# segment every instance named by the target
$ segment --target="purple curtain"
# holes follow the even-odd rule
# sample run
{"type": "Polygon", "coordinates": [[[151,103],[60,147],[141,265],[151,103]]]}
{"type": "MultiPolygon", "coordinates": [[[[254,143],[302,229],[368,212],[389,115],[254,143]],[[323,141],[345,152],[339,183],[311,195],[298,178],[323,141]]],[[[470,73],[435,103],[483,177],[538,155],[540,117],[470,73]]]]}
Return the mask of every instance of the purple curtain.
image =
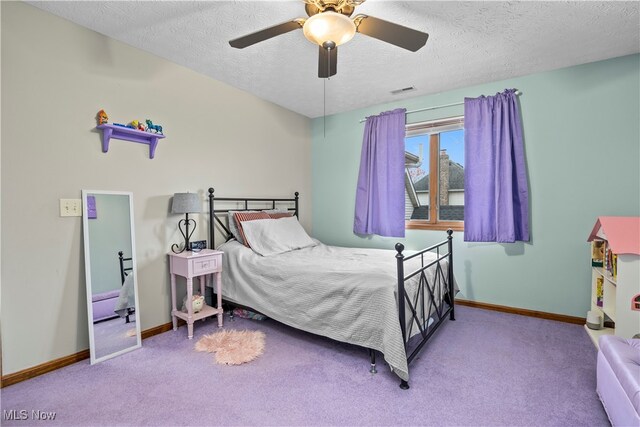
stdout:
{"type": "Polygon", "coordinates": [[[400,237],[405,237],[405,203],[404,186],[405,154],[405,109],[397,109],[374,116],[368,117],[365,126],[358,182],[356,192],[356,201],[354,221],[354,234],[376,234],[381,236],[400,237]]]}
{"type": "Polygon", "coordinates": [[[492,96],[472,99],[466,98],[464,103],[465,141],[465,201],[464,240],[475,242],[502,242],[529,241],[528,190],[519,107],[514,88],[492,96]]]}

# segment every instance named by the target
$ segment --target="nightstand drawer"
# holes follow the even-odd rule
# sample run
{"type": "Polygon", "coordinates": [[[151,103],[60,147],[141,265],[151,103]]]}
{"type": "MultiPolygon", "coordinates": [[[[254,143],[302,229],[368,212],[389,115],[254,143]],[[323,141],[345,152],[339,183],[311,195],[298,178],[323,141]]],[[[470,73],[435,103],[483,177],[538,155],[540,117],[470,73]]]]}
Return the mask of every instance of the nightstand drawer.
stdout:
{"type": "Polygon", "coordinates": [[[220,257],[216,256],[214,257],[210,257],[192,260],[192,271],[194,275],[198,275],[210,273],[215,272],[220,270],[220,257]]]}

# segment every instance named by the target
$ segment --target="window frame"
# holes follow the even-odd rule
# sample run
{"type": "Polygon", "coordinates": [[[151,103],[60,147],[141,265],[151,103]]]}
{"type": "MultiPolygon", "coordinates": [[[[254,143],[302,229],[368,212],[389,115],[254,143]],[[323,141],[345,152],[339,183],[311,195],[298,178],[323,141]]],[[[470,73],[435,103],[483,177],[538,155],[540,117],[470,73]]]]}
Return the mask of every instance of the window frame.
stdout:
{"type": "Polygon", "coordinates": [[[429,219],[425,220],[405,220],[405,229],[434,230],[440,231],[450,229],[457,231],[464,231],[464,221],[442,221],[438,220],[439,197],[439,192],[440,185],[439,180],[440,146],[440,133],[452,130],[464,129],[464,116],[455,116],[446,118],[408,124],[405,127],[405,138],[420,135],[429,134],[429,205],[429,219]],[[438,191],[432,191],[435,187],[438,191]]]}

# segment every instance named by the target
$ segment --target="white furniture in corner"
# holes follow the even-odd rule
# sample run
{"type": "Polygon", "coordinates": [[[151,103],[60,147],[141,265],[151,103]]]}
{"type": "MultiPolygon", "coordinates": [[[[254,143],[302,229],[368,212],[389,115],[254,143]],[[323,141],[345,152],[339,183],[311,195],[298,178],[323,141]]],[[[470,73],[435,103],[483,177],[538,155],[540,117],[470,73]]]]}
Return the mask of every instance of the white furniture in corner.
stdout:
{"type": "Polygon", "coordinates": [[[606,322],[610,321],[614,322],[615,328],[607,327],[597,331],[584,326],[597,348],[599,336],[606,334],[612,334],[629,339],[640,332],[640,217],[599,217],[588,239],[592,246],[591,310],[599,312],[606,322]],[[594,250],[594,245],[602,245],[603,259],[603,266],[593,265],[600,263],[594,259],[594,252],[599,252],[598,248],[594,250]],[[609,252],[613,255],[607,258],[609,252]]]}

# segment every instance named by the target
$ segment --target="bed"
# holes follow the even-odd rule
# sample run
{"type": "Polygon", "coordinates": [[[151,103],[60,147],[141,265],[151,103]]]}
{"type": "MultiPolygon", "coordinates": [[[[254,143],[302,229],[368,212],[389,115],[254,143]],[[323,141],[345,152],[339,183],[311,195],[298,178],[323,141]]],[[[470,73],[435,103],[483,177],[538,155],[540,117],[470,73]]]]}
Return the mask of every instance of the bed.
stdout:
{"type": "Polygon", "coordinates": [[[115,302],[117,301],[120,291],[118,290],[114,290],[92,295],[92,303],[93,323],[112,319],[118,316],[114,312],[115,302]]]}
{"type": "Polygon", "coordinates": [[[380,352],[393,371],[401,379],[400,388],[409,389],[409,365],[428,340],[447,318],[454,320],[454,294],[457,289],[453,276],[452,230],[447,231],[446,240],[428,248],[404,255],[404,246],[399,243],[391,250],[333,247],[315,240],[313,245],[271,256],[260,255],[234,238],[229,222],[229,212],[277,209],[289,212],[297,218],[299,194],[290,199],[236,198],[217,198],[210,187],[209,194],[210,247],[215,248],[215,229],[220,229],[226,241],[215,249],[223,251],[223,299],[228,303],[253,310],[292,327],[369,349],[371,373],[376,373],[375,351],[380,352]],[[397,301],[404,301],[399,310],[397,301]]]}
{"type": "Polygon", "coordinates": [[[120,274],[122,286],[119,292],[118,298],[114,308],[114,312],[121,317],[125,319],[125,323],[130,323],[130,315],[135,314],[135,295],[133,275],[133,266],[126,267],[124,262],[131,262],[133,257],[124,257],[123,251],[118,252],[120,270],[120,274]]]}
{"type": "Polygon", "coordinates": [[[134,306],[135,304],[134,300],[132,267],[127,267],[125,263],[132,261],[131,257],[124,257],[123,251],[118,251],[119,268],[121,281],[121,288],[93,295],[92,300],[93,323],[112,319],[119,316],[125,319],[125,323],[130,323],[129,316],[135,312],[134,306]]]}

